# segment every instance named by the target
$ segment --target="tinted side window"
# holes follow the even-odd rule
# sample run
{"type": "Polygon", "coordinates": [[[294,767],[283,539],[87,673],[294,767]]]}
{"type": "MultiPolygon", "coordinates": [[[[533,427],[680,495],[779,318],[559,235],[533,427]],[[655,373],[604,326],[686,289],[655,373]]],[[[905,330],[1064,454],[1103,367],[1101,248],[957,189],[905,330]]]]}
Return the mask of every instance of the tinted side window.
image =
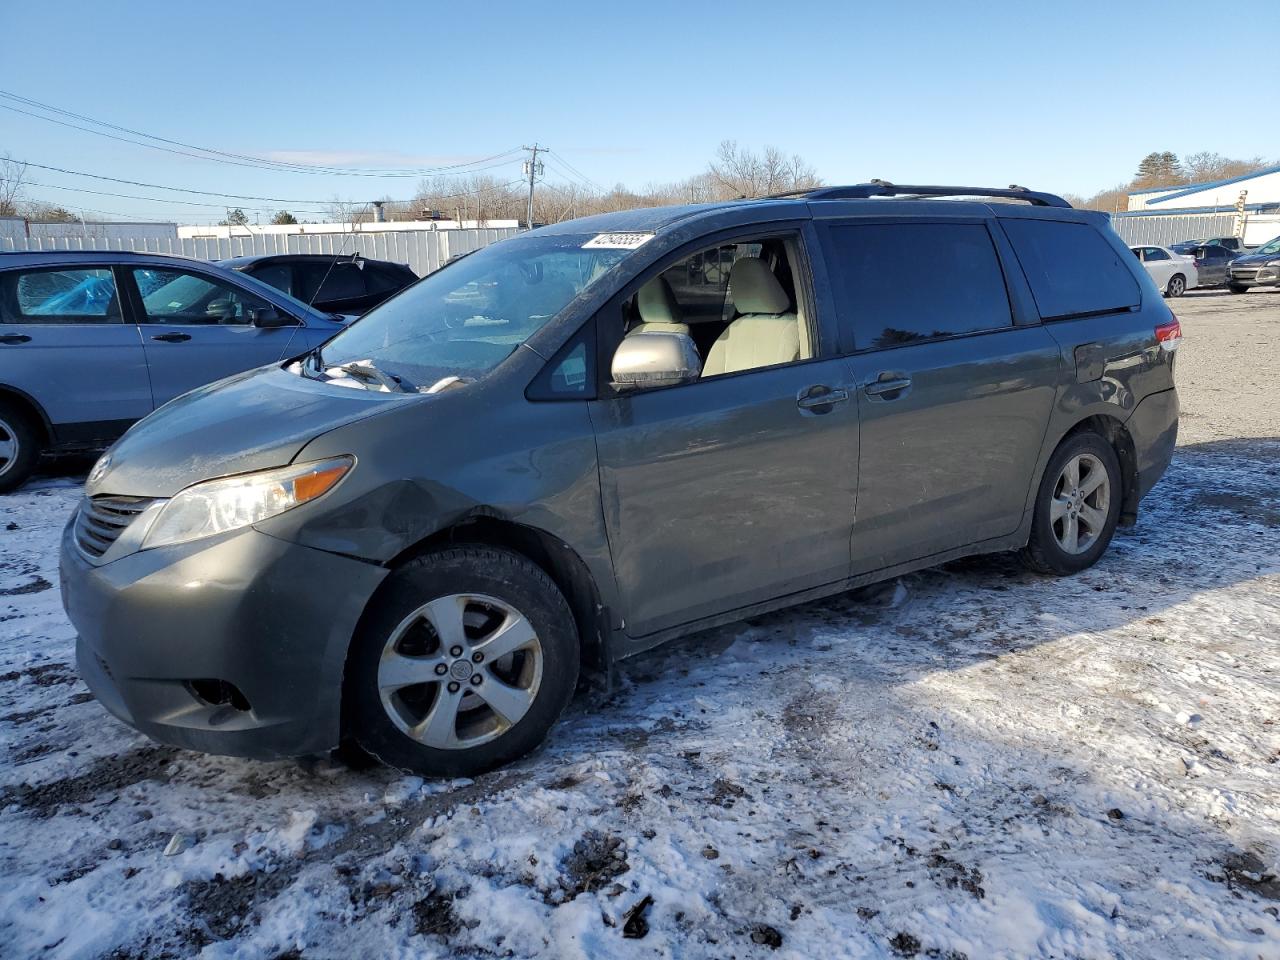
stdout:
{"type": "Polygon", "coordinates": [[[364,270],[364,276],[367,289],[370,294],[378,294],[391,291],[397,291],[417,279],[408,275],[408,270],[389,265],[366,263],[364,270]]]}
{"type": "Polygon", "coordinates": [[[995,249],[985,225],[977,224],[912,223],[840,225],[829,228],[828,254],[841,316],[853,324],[857,349],[879,348],[1010,326],[1012,317],[1004,279],[995,249]]]}
{"type": "Polygon", "coordinates": [[[122,318],[115,283],[110,268],[93,269],[62,269],[0,274],[0,323],[51,324],[120,323],[122,318]]]}
{"type": "Polygon", "coordinates": [[[1169,255],[1163,250],[1159,248],[1146,248],[1146,254],[1145,258],[1148,262],[1165,261],[1170,259],[1169,255]]]}
{"type": "Polygon", "coordinates": [[[1046,319],[1122,310],[1139,305],[1141,289],[1119,254],[1096,229],[1089,224],[1029,219],[1006,219],[1001,221],[1012,244],[1031,288],[1041,317],[1046,319]]]}
{"type": "Polygon", "coordinates": [[[295,267],[301,276],[302,299],[306,301],[328,301],[361,297],[366,295],[363,271],[348,259],[331,264],[310,262],[295,267]]]}

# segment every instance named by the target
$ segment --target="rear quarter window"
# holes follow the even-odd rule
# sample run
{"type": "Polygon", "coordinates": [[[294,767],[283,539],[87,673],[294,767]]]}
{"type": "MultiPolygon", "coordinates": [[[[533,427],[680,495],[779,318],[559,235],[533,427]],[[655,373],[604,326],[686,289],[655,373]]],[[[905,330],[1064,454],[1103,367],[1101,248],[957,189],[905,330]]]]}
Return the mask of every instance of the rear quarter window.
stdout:
{"type": "Polygon", "coordinates": [[[1077,222],[1024,219],[1006,219],[1001,221],[1025,274],[1042,319],[1050,319],[1127,310],[1140,304],[1140,286],[1119,252],[1093,225],[1077,222]]]}

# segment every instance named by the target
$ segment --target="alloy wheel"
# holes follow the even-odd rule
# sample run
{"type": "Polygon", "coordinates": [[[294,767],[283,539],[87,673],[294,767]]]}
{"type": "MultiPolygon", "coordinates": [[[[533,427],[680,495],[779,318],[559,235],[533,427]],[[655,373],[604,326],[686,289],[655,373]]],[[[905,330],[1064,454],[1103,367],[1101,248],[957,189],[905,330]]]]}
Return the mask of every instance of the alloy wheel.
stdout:
{"type": "Polygon", "coordinates": [[[14,427],[4,419],[0,419],[0,475],[6,474],[18,460],[19,448],[18,436],[14,427]]]}
{"type": "Polygon", "coordinates": [[[1104,532],[1109,512],[1110,500],[1110,481],[1106,468],[1099,458],[1088,452],[1073,457],[1065,464],[1056,482],[1050,507],[1050,520],[1053,534],[1060,548],[1070,554],[1081,554],[1089,550],[1104,532]]]}
{"type": "Polygon", "coordinates": [[[473,747],[497,738],[521,720],[533,704],[541,685],[544,657],[539,639],[530,621],[512,605],[493,597],[479,594],[453,594],[425,603],[400,622],[385,644],[376,675],[382,706],[399,731],[431,748],[457,750],[473,747]]]}

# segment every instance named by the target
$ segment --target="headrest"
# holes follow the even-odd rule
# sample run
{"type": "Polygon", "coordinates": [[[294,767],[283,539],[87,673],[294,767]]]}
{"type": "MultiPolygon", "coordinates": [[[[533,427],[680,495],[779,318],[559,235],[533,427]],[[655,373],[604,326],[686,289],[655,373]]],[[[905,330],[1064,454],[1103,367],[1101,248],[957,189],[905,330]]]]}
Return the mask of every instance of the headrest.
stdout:
{"type": "Polygon", "coordinates": [[[761,258],[747,257],[736,261],[731,268],[729,286],[734,305],[741,314],[782,314],[790,310],[790,300],[772,271],[761,258]]]}
{"type": "Polygon", "coordinates": [[[668,283],[663,276],[658,275],[643,285],[637,293],[637,305],[642,323],[661,323],[678,324],[683,323],[682,312],[668,283]]]}

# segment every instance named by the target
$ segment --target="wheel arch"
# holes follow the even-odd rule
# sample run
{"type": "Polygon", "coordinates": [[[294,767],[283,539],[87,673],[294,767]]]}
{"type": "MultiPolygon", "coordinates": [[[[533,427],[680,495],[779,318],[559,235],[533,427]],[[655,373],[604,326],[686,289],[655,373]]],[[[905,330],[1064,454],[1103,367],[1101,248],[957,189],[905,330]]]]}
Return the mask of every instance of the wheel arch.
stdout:
{"type": "Polygon", "coordinates": [[[1065,431],[1049,451],[1046,463],[1063,443],[1079,433],[1088,432],[1096,433],[1109,443],[1115,451],[1120,465],[1122,494],[1119,522],[1121,526],[1130,527],[1136,523],[1140,497],[1138,486],[1137,453],[1131,434],[1120,418],[1103,413],[1096,413],[1082,418],[1065,431]]]}
{"type": "Polygon", "coordinates": [[[29,413],[32,420],[42,433],[45,445],[50,446],[54,444],[54,434],[52,424],[42,406],[31,395],[20,389],[0,382],[0,400],[10,400],[29,413]]]}
{"type": "MultiPolygon", "coordinates": [[[[542,569],[562,592],[572,611],[579,635],[581,661],[583,666],[607,673],[612,663],[610,640],[611,627],[608,612],[595,579],[586,563],[572,547],[543,530],[485,513],[476,513],[436,532],[402,550],[385,565],[392,571],[432,550],[460,544],[480,545],[504,548],[522,555],[542,569]]],[[[366,604],[366,610],[376,603],[377,591],[366,604]]]]}

